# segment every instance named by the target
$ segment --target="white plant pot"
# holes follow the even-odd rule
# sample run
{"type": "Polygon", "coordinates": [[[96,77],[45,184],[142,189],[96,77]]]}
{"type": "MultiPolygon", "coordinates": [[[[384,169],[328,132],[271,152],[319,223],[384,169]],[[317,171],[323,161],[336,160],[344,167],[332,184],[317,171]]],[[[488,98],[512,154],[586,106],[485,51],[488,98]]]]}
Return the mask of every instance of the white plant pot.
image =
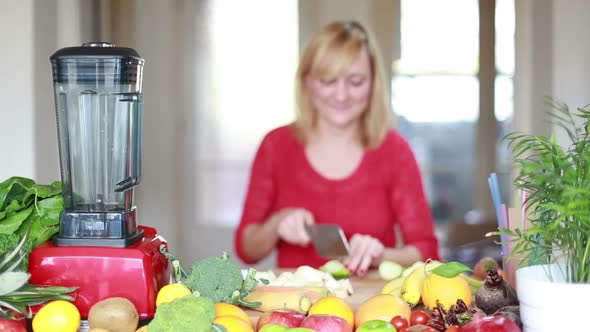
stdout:
{"type": "Polygon", "coordinates": [[[524,332],[533,332],[576,331],[586,325],[578,319],[567,320],[563,317],[585,317],[587,310],[587,301],[590,297],[590,284],[574,283],[566,283],[562,272],[557,264],[550,265],[536,265],[519,268],[516,272],[516,288],[520,304],[520,312],[524,332]],[[580,315],[572,314],[576,310],[580,311],[580,315]],[[548,268],[551,274],[551,280],[547,274],[548,268]]]}

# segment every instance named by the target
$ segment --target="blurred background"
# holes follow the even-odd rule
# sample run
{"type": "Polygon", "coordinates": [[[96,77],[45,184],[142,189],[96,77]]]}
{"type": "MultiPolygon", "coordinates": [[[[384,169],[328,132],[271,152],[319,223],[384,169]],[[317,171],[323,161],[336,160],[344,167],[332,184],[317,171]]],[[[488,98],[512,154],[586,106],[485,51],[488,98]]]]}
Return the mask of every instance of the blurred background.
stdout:
{"type": "MultiPolygon", "coordinates": [[[[266,131],[293,120],[293,80],[301,48],[318,28],[335,19],[357,19],[371,29],[382,47],[391,78],[392,106],[398,117],[398,129],[410,140],[419,161],[444,256],[449,258],[478,244],[487,230],[497,227],[486,178],[493,171],[499,175],[504,201],[512,202],[510,153],[501,137],[514,130],[547,135],[552,130],[545,120],[544,96],[552,96],[575,107],[588,105],[590,79],[590,22],[584,14],[590,12],[590,2],[583,0],[285,0],[193,0],[0,0],[0,182],[11,176],[25,176],[45,184],[59,179],[59,170],[54,102],[49,56],[58,49],[91,41],[111,41],[119,46],[134,47],[146,60],[144,72],[144,132],[143,181],[136,191],[139,223],[156,227],[179,258],[185,261],[233,251],[233,230],[239,220],[251,164],[257,146],[266,131]]],[[[274,266],[272,256],[258,266],[274,266]]]]}

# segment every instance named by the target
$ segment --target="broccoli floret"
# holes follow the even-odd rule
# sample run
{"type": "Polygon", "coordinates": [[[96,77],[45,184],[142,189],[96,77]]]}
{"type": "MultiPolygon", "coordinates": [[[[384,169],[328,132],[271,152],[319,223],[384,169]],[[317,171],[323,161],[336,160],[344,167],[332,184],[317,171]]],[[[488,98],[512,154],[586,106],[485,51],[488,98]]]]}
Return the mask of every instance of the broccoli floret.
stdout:
{"type": "Polygon", "coordinates": [[[261,304],[258,302],[248,302],[243,299],[258,285],[258,281],[255,277],[256,271],[250,268],[245,278],[239,266],[229,260],[229,256],[225,251],[221,257],[211,257],[193,262],[185,283],[194,292],[198,292],[203,296],[211,298],[214,302],[218,303],[222,302],[249,307],[255,307],[261,304]]]}
{"type": "Polygon", "coordinates": [[[237,265],[229,260],[229,255],[225,253],[220,257],[210,257],[200,260],[194,261],[192,265],[186,281],[188,287],[194,292],[198,292],[203,296],[208,297],[217,303],[221,302],[230,303],[234,303],[234,292],[240,291],[243,281],[241,270],[237,265]]]}
{"type": "Polygon", "coordinates": [[[153,318],[148,327],[149,332],[184,332],[188,331],[201,332],[211,332],[213,324],[212,323],[215,317],[215,304],[211,299],[194,294],[178,298],[170,302],[166,302],[159,305],[153,318]]]}

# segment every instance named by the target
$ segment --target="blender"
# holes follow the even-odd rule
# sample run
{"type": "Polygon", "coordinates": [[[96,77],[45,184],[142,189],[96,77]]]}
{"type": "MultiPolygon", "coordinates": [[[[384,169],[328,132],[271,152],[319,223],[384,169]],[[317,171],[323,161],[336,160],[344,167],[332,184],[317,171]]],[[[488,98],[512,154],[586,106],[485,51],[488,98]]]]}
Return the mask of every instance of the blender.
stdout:
{"type": "Polygon", "coordinates": [[[69,47],[58,50],[50,58],[52,65],[60,166],[64,203],[64,208],[60,215],[59,233],[31,252],[29,263],[32,284],[77,287],[74,303],[85,319],[92,305],[108,297],[125,297],[136,306],[141,319],[153,319],[157,291],[170,282],[171,268],[168,260],[160,250],[161,245],[167,245],[155,228],[138,225],[137,210],[134,204],[134,188],[141,182],[142,128],[142,76],[144,61],[135,50],[101,42],[84,44],[79,47],[69,47]]]}

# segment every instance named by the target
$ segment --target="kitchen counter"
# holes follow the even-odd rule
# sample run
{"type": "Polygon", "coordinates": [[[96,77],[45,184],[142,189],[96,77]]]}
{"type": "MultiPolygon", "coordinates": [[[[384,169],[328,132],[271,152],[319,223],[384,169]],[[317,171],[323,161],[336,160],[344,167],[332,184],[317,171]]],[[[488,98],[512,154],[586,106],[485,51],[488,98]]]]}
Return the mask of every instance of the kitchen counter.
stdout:
{"type": "MultiPolygon", "coordinates": [[[[387,282],[379,277],[376,271],[370,271],[364,278],[356,277],[351,277],[350,280],[354,293],[345,299],[352,307],[355,310],[367,299],[374,295],[380,294],[383,287],[387,282]]],[[[258,318],[265,313],[249,309],[245,310],[249,315],[254,325],[256,325],[258,318]]]]}

